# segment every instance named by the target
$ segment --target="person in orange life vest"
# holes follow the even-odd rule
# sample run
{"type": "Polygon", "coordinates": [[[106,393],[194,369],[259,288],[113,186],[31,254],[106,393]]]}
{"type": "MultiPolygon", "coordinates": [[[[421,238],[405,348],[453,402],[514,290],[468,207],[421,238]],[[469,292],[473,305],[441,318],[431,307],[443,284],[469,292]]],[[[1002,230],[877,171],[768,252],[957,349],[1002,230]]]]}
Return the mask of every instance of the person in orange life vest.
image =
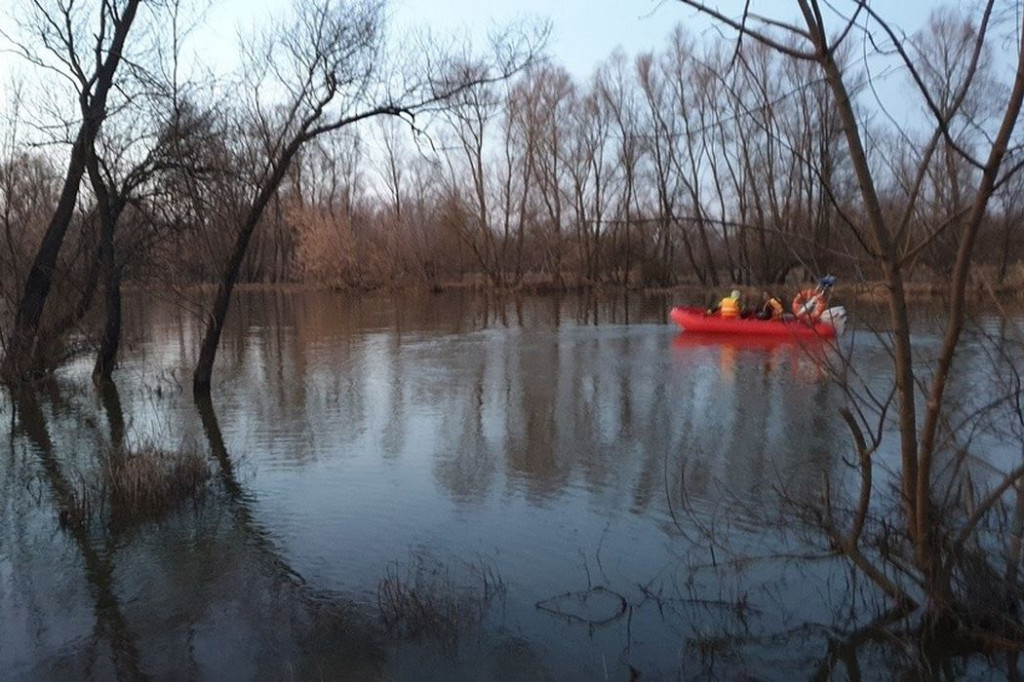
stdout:
{"type": "Polygon", "coordinates": [[[778,320],[782,319],[785,308],[781,300],[765,291],[762,291],[762,301],[756,312],[757,319],[764,320],[778,320]]]}
{"type": "Polygon", "coordinates": [[[739,290],[733,290],[730,295],[722,299],[719,303],[711,312],[719,312],[722,318],[727,319],[735,319],[741,317],[742,309],[741,298],[741,294],[739,290]]]}

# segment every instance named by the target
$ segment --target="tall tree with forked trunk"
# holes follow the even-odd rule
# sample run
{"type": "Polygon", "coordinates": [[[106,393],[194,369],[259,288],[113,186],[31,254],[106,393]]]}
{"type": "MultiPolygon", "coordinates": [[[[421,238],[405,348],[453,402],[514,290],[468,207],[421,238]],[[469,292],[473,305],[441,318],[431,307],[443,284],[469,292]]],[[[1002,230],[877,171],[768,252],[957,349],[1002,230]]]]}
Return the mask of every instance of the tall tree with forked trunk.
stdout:
{"type": "Polygon", "coordinates": [[[907,612],[922,599],[929,631],[952,624],[971,633],[988,628],[1020,645],[1024,629],[1011,616],[1024,591],[1018,577],[1021,558],[1019,531],[1007,530],[997,543],[981,538],[980,529],[992,516],[1013,515],[1011,494],[1024,481],[1024,460],[1012,467],[1003,462],[983,462],[989,483],[982,490],[970,479],[969,430],[979,427],[978,415],[1005,401],[1020,405],[1020,371],[1004,396],[996,396],[959,422],[948,392],[965,329],[969,282],[975,267],[975,245],[994,194],[1024,166],[1018,123],[1024,98],[1024,26],[1019,2],[1010,11],[991,0],[980,4],[975,16],[933,22],[925,33],[910,37],[897,29],[873,3],[857,0],[836,4],[810,0],[796,0],[797,21],[754,15],[743,2],[734,16],[697,0],[681,1],[737,32],[740,41],[756,41],[795,62],[813,65],[829,87],[831,109],[840,124],[863,206],[858,215],[842,215],[864,250],[864,258],[884,278],[889,328],[883,338],[890,346],[895,381],[888,399],[883,396],[870,407],[863,401],[842,412],[859,455],[860,490],[844,528],[827,497],[820,515],[834,550],[844,555],[907,612]],[[878,138],[858,112],[854,70],[843,67],[837,55],[851,36],[864,36],[864,43],[895,60],[912,85],[900,95],[920,102],[926,124],[923,134],[888,118],[908,160],[896,174],[885,159],[871,154],[871,142],[878,138]],[[917,255],[945,236],[950,276],[949,296],[941,345],[932,358],[913,353],[906,274],[917,255]],[[900,529],[897,540],[887,531],[877,544],[870,542],[867,529],[873,505],[879,505],[873,485],[874,459],[884,436],[889,409],[897,413],[899,517],[886,516],[880,525],[900,529]],[[1004,574],[1004,596],[982,617],[978,617],[977,587],[1004,574]],[[993,73],[988,55],[1013,45],[1002,88],[989,89],[993,73]],[[1005,571],[996,570],[994,556],[1010,561],[1005,571]],[[889,181],[899,188],[887,192],[889,181]],[[898,193],[900,202],[886,201],[898,193]]]}
{"type": "Polygon", "coordinates": [[[59,199],[27,276],[16,314],[14,326],[0,372],[5,381],[16,383],[25,379],[33,372],[33,357],[43,311],[52,285],[55,265],[68,228],[72,221],[86,162],[108,113],[107,102],[124,55],[126,43],[143,0],[103,0],[97,8],[75,2],[48,2],[32,0],[25,28],[38,36],[41,49],[35,44],[21,43],[20,51],[27,60],[70,81],[77,92],[79,118],[59,199]]]}
{"type": "Polygon", "coordinates": [[[366,120],[382,116],[402,117],[410,121],[417,115],[439,109],[457,95],[479,85],[506,79],[530,62],[544,42],[547,31],[513,31],[494,39],[496,56],[491,62],[441,53],[437,48],[427,48],[419,71],[399,69],[388,52],[385,40],[385,3],[381,0],[334,1],[330,0],[296,0],[292,24],[275,29],[262,41],[255,41],[249,55],[243,107],[239,117],[239,136],[251,142],[245,154],[254,161],[254,173],[246,180],[251,192],[214,297],[193,378],[193,393],[198,397],[210,392],[213,365],[234,287],[254,231],[300,150],[311,141],[366,120]]]}

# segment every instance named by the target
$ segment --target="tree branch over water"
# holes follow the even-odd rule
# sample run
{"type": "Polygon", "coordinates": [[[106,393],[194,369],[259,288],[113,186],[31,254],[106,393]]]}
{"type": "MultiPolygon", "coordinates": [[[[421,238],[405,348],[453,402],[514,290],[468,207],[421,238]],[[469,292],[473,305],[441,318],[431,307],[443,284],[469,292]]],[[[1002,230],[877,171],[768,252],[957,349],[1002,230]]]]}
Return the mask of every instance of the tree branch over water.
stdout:
{"type": "MultiPolygon", "coordinates": [[[[1024,47],[1018,39],[1023,26],[1009,27],[1018,38],[1012,88],[1002,99],[1001,115],[996,117],[985,161],[978,161],[952,133],[954,122],[972,124],[964,107],[972,88],[977,88],[983,55],[994,38],[991,21],[994,2],[985,3],[978,25],[962,25],[974,43],[957,57],[963,61],[958,82],[926,79],[921,73],[928,65],[914,60],[893,28],[876,10],[857,0],[852,17],[842,19],[838,38],[833,38],[819,0],[798,0],[806,30],[780,21],[761,21],[768,29],[801,37],[803,46],[794,48],[777,40],[770,32],[752,30],[745,19],[737,22],[704,2],[682,0],[682,2],[793,60],[813,61],[825,77],[832,95],[831,104],[840,120],[864,205],[864,220],[874,241],[868,255],[885,275],[899,429],[902,528],[912,557],[912,569],[927,598],[928,624],[955,622],[977,605],[957,603],[970,595],[957,592],[952,580],[959,564],[975,560],[963,552],[967,540],[978,541],[974,533],[978,523],[1018,481],[1022,469],[1014,469],[993,486],[979,506],[960,525],[940,515],[953,513],[947,500],[939,498],[933,467],[939,454],[937,436],[951,409],[945,395],[965,326],[968,281],[974,268],[975,245],[1013,138],[1024,98],[1024,47]],[[866,125],[858,118],[848,83],[848,71],[837,61],[836,45],[852,30],[861,11],[888,36],[903,67],[908,71],[935,124],[929,142],[922,149],[902,214],[895,222],[884,206],[878,174],[868,156],[864,140],[866,125]],[[913,358],[903,266],[945,230],[955,233],[955,264],[952,270],[948,316],[941,350],[934,364],[913,358]],[[911,248],[907,237],[911,216],[920,214],[921,189],[932,168],[939,139],[971,171],[975,184],[966,211],[953,202],[954,214],[939,218],[937,227],[926,240],[911,248]],[[917,385],[927,394],[920,423],[917,385]],[[940,103],[935,94],[948,86],[948,99],[940,103]]],[[[862,552],[862,535],[872,497],[872,452],[850,410],[842,410],[858,454],[861,488],[851,531],[843,536],[831,523],[831,499],[827,500],[826,530],[845,555],[897,602],[908,603],[907,592],[879,571],[862,552]]],[[[1016,597],[1020,599],[1020,586],[1008,586],[1016,597]]],[[[973,570],[964,563],[960,570],[973,570]]]]}
{"type": "MultiPolygon", "coordinates": [[[[193,379],[193,392],[197,397],[210,392],[213,365],[233,289],[254,231],[297,155],[311,140],[378,116],[411,116],[442,104],[468,90],[511,77],[535,59],[547,36],[546,26],[532,35],[524,31],[498,45],[492,61],[475,61],[444,56],[433,63],[439,74],[407,80],[397,95],[389,90],[393,75],[380,70],[386,37],[384,30],[384,3],[379,0],[339,3],[328,0],[299,0],[295,6],[295,23],[269,36],[262,52],[253,52],[254,58],[273,55],[271,73],[276,78],[268,83],[252,78],[247,85],[252,96],[250,110],[239,112],[263,157],[255,152],[256,167],[250,180],[254,192],[236,229],[233,247],[224,267],[210,314],[193,379]],[[265,103],[260,92],[281,92],[283,100],[265,103]]],[[[251,63],[250,75],[259,75],[267,62],[251,63]]]]}

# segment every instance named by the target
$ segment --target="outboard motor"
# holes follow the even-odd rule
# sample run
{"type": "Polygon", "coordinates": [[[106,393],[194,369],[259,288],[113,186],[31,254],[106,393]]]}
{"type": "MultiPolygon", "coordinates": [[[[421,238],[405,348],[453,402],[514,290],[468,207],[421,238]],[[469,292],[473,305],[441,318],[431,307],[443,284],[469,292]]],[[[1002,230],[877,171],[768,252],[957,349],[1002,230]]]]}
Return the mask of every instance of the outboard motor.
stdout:
{"type": "Polygon", "coordinates": [[[831,325],[836,331],[837,336],[841,335],[844,329],[847,317],[847,312],[844,306],[834,306],[828,308],[823,312],[819,321],[831,325]]]}

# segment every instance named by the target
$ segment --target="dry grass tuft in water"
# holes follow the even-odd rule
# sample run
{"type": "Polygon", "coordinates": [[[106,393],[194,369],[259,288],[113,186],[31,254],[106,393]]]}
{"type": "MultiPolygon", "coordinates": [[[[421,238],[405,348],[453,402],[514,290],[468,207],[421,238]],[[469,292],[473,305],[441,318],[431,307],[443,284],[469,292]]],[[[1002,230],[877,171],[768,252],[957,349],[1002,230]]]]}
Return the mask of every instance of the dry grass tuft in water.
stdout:
{"type": "Polygon", "coordinates": [[[380,615],[388,631],[411,640],[431,640],[440,644],[443,649],[450,651],[457,647],[460,633],[468,631],[482,620],[491,601],[505,596],[505,585],[497,571],[481,560],[478,565],[466,565],[465,586],[457,584],[463,582],[452,577],[449,567],[441,562],[425,555],[414,554],[410,563],[403,568],[397,562],[388,567],[387,576],[378,584],[378,606],[380,615]]]}
{"type": "Polygon", "coordinates": [[[112,523],[123,525],[145,520],[158,519],[190,500],[197,501],[203,497],[210,472],[206,459],[196,452],[167,452],[149,444],[137,449],[111,448],[100,453],[100,473],[90,478],[84,477],[76,491],[74,507],[61,513],[62,520],[71,523],[85,523],[99,514],[112,523]]]}

